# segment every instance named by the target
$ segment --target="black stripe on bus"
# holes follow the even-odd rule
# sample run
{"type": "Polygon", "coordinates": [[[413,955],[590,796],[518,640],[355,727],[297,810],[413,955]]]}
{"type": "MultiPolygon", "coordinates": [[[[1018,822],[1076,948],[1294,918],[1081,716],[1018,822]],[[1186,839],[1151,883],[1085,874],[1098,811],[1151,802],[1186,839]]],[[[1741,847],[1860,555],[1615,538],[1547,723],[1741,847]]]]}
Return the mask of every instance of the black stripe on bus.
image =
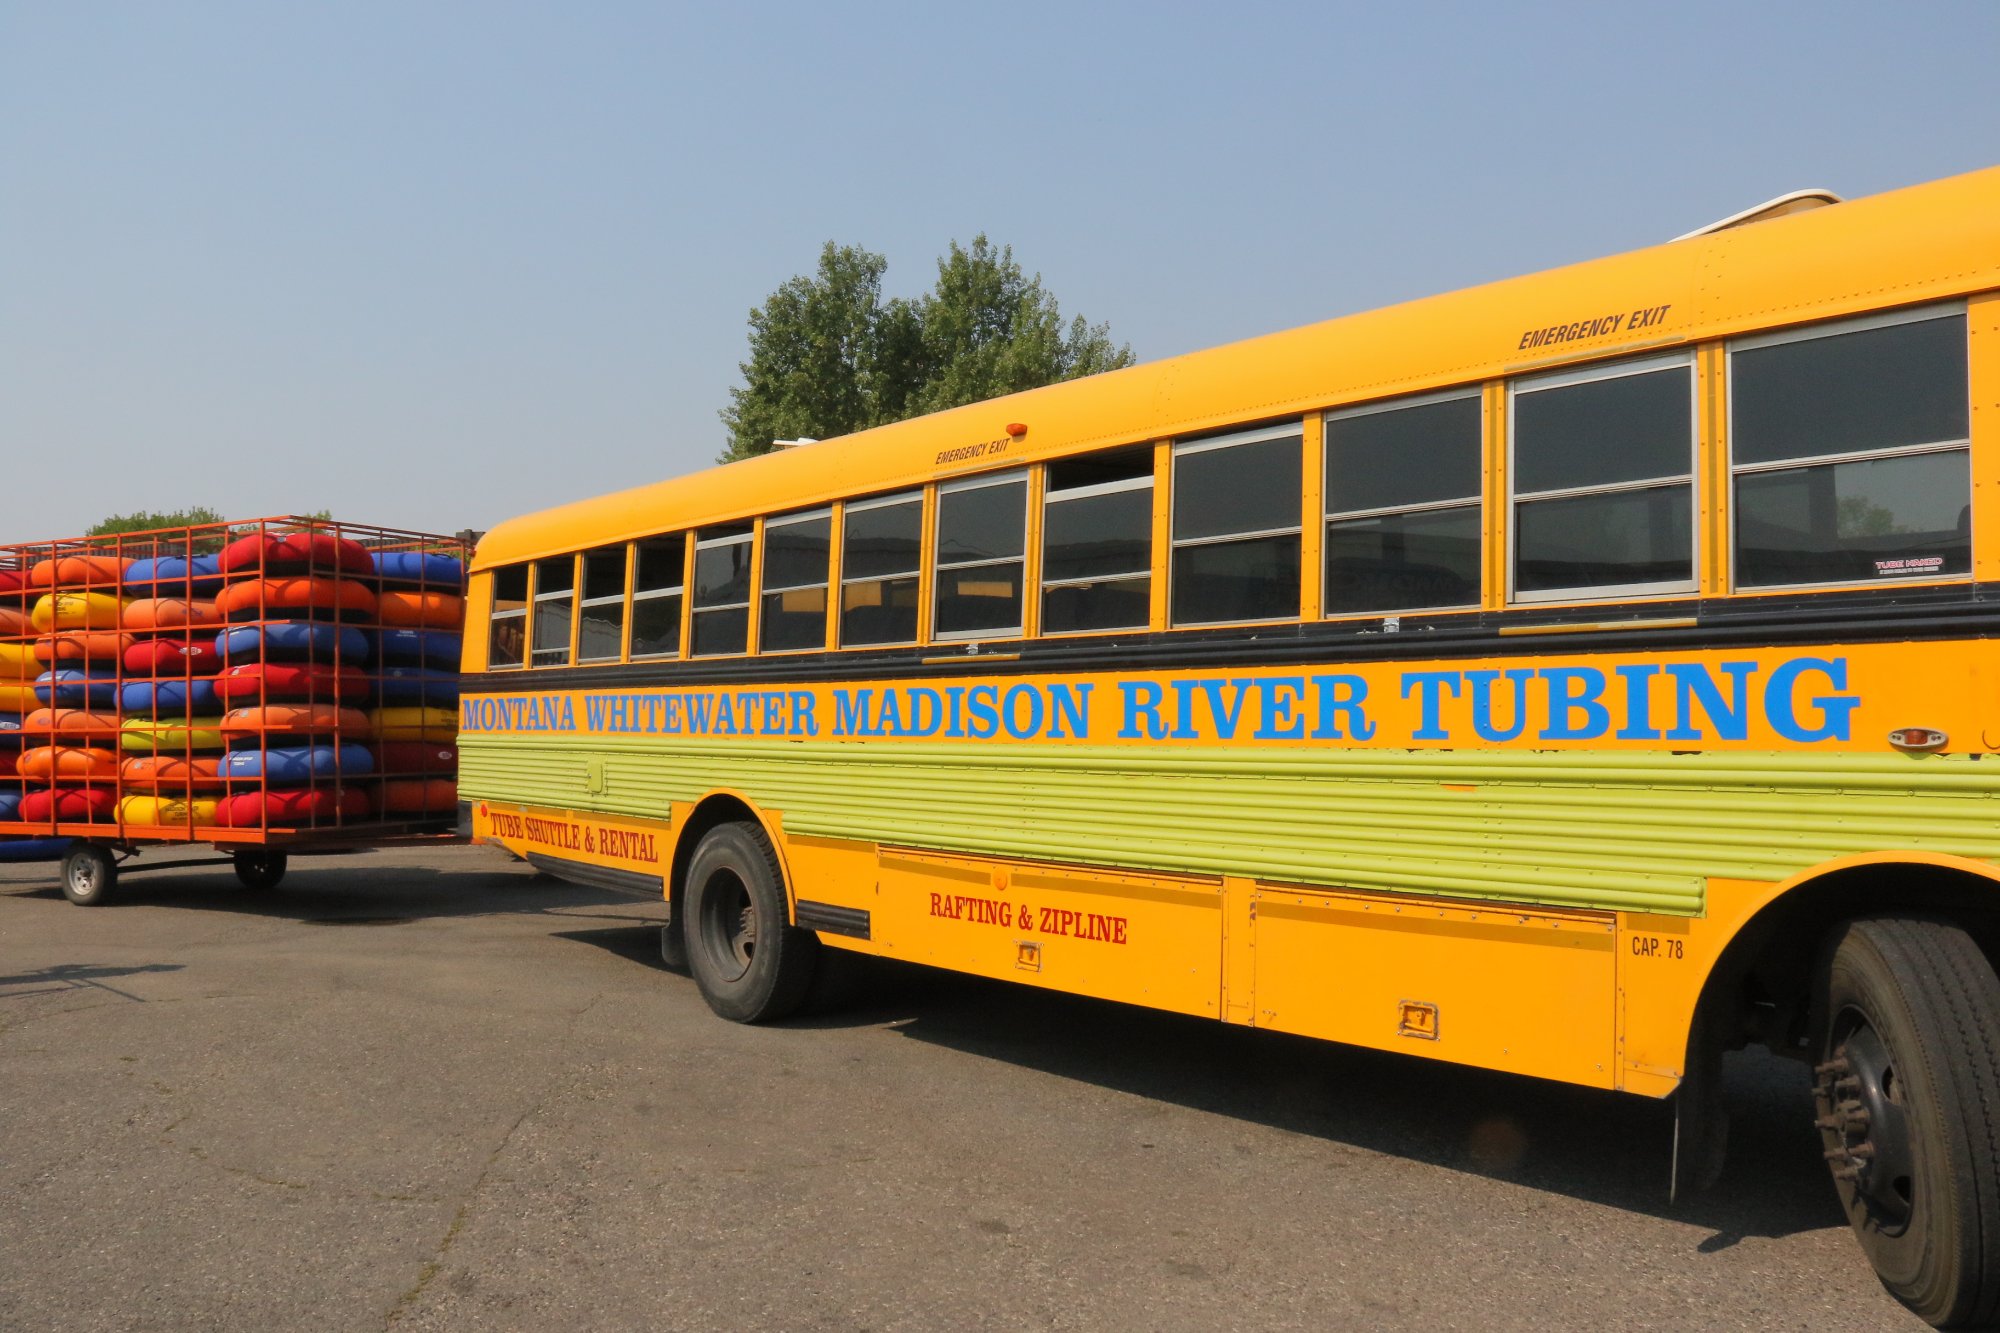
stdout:
{"type": "Polygon", "coordinates": [[[866,940],[871,938],[871,914],[868,910],[840,906],[801,899],[796,903],[796,920],[798,926],[820,932],[842,935],[866,940]]]}
{"type": "Polygon", "coordinates": [[[569,882],[663,903],[665,899],[663,877],[582,862],[538,852],[528,852],[525,858],[534,868],[569,882]]]}
{"type": "Polygon", "coordinates": [[[1386,631],[1383,618],[1061,638],[980,642],[975,651],[954,642],[874,652],[869,649],[466,674],[461,691],[476,694],[679,685],[743,685],[931,677],[962,671],[994,676],[1130,669],[1157,671],[1555,653],[1564,654],[1982,638],[2000,634],[2000,583],[1940,589],[1870,590],[1865,593],[1574,607],[1400,617],[1398,630],[1386,631]]]}

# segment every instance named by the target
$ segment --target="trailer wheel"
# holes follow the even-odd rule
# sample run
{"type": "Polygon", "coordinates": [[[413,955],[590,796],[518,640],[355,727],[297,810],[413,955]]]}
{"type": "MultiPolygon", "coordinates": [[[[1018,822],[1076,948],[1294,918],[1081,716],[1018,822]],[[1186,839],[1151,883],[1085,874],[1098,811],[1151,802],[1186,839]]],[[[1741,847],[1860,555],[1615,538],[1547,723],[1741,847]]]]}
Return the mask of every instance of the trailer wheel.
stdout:
{"type": "Polygon", "coordinates": [[[76,842],[64,856],[60,870],[62,889],[69,902],[81,906],[99,906],[107,902],[115,890],[118,874],[117,866],[108,849],[96,843],[76,842]]]}
{"type": "Polygon", "coordinates": [[[234,852],[233,863],[236,876],[244,887],[259,891],[266,891],[276,888],[286,874],[288,859],[284,852],[261,849],[252,849],[234,852]]]}
{"type": "Polygon", "coordinates": [[[1954,924],[1923,918],[1875,918],[1849,922],[1837,938],[1826,969],[1825,1018],[1815,1085],[1817,1122],[1842,1205],[1884,1286],[1915,1313],[1938,1327],[1988,1326],[2000,1317],[2000,977],[1972,939],[1954,924]]]}
{"type": "Polygon", "coordinates": [[[721,825],[706,833],[689,864],[685,892],[684,933],[689,966],[705,1000],[718,1015],[736,1022],[757,1023],[780,1019],[799,1007],[812,980],[819,946],[816,935],[789,924],[785,892],[775,852],[761,827],[739,821],[721,825]]]}

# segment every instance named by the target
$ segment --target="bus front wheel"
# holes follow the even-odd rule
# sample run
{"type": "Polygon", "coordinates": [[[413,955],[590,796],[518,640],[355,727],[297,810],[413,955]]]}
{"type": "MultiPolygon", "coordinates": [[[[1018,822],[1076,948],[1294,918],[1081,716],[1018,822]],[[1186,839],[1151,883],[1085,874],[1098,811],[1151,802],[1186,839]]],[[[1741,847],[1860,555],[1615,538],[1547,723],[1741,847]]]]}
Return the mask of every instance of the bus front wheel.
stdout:
{"type": "Polygon", "coordinates": [[[2000,1316],[2000,977],[1972,939],[1954,924],[1926,918],[1885,917],[1849,921],[1836,937],[1825,971],[1824,1015],[1815,1080],[1817,1123],[1838,1193],[1859,1240],[1888,1291],[1938,1328],[1989,1326],[2000,1316]]]}
{"type": "Polygon", "coordinates": [[[689,864],[684,892],[684,930],[689,967],[706,1002],[718,1015],[736,1022],[755,1023],[779,1020],[800,1006],[812,979],[818,952],[817,936],[790,924],[782,876],[774,850],[761,827],[744,821],[717,826],[704,836],[689,864]]]}

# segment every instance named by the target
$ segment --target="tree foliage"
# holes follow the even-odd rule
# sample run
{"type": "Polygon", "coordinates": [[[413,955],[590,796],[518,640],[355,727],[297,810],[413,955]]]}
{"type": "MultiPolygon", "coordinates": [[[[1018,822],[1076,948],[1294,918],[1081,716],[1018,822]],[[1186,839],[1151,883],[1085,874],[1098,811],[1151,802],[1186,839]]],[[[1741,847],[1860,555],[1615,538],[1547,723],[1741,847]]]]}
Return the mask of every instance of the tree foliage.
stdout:
{"type": "Polygon", "coordinates": [[[739,365],[745,379],[721,414],[730,442],[717,461],[726,462],[767,452],[776,439],[825,438],[1133,363],[1130,346],[1112,342],[1107,324],[1092,325],[1079,316],[1065,323],[1056,300],[1034,276],[1025,275],[1008,246],[994,247],[983,233],[966,248],[952,241],[931,291],[916,299],[881,297],[885,257],[828,241],[814,275],[793,277],[750,313],[750,356],[739,365]]]}
{"type": "Polygon", "coordinates": [[[225,517],[218,512],[203,505],[180,510],[159,512],[141,510],[128,514],[112,515],[92,526],[85,535],[90,536],[106,536],[168,528],[220,523],[225,517]]]}

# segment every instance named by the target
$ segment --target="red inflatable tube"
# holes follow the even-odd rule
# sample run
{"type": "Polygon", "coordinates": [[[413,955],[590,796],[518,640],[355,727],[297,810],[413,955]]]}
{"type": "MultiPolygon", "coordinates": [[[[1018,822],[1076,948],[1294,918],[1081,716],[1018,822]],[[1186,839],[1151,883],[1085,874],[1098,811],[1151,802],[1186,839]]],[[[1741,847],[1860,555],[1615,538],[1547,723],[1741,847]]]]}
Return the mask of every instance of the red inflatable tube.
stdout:
{"type": "Polygon", "coordinates": [[[35,633],[30,614],[18,609],[0,606],[0,639],[24,637],[35,633]]]}
{"type": "Polygon", "coordinates": [[[442,631],[457,631],[462,629],[465,616],[465,603],[462,597],[447,592],[384,592],[379,598],[379,618],[383,625],[418,627],[442,631]]]}
{"type": "Polygon", "coordinates": [[[0,570],[0,595],[20,592],[28,586],[26,576],[17,570],[0,570]]]}
{"type": "Polygon", "coordinates": [[[386,775],[420,776],[444,774],[456,775],[459,751],[453,745],[420,741],[390,741],[378,744],[376,772],[386,775]]]}
{"type": "Polygon", "coordinates": [[[454,780],[443,778],[386,779],[380,786],[379,808],[382,815],[434,815],[455,814],[457,805],[457,786],[454,780]]]}
{"type": "Polygon", "coordinates": [[[269,792],[255,791],[241,793],[220,802],[216,822],[220,826],[241,828],[267,826],[283,827],[296,824],[360,819],[369,816],[371,804],[365,792],[357,788],[310,788],[269,792]]]}
{"type": "Polygon", "coordinates": [[[106,556],[62,556],[38,561],[29,572],[27,580],[29,586],[43,588],[105,585],[114,590],[122,580],[128,561],[121,558],[106,556]]]}
{"type": "Polygon", "coordinates": [[[118,795],[114,786],[108,785],[59,789],[41,789],[29,792],[22,801],[19,814],[22,822],[87,822],[113,819],[118,795]]]}
{"type": "Polygon", "coordinates": [[[309,700],[364,701],[370,692],[368,675],[357,667],[301,663],[252,663],[233,668],[215,679],[215,689],[220,698],[247,704],[258,701],[309,700]]]}
{"type": "Polygon", "coordinates": [[[224,573],[269,573],[319,571],[348,574],[373,575],[376,566],[368,551],[357,542],[325,532],[253,533],[229,543],[220,554],[219,565],[224,573]]]}
{"type": "Polygon", "coordinates": [[[212,640],[193,641],[162,638],[132,643],[123,653],[122,662],[125,674],[135,676],[203,677],[213,675],[220,669],[221,659],[212,640]]]}
{"type": "Polygon", "coordinates": [[[331,611],[346,619],[371,619],[378,611],[378,596],[365,585],[350,579],[308,577],[252,578],[228,585],[216,597],[216,609],[225,620],[270,619],[290,618],[298,612],[331,611]]]}

